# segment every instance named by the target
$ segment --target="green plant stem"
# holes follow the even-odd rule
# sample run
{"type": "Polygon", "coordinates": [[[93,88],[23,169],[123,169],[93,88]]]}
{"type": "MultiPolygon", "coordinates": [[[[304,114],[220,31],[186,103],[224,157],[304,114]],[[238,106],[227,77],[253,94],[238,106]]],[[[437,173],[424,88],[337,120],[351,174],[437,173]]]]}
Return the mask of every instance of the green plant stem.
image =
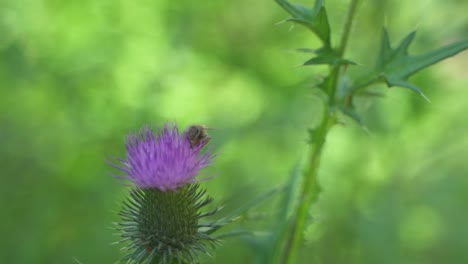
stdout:
{"type": "Polygon", "coordinates": [[[322,121],[320,126],[316,132],[309,160],[310,161],[304,173],[304,179],[301,185],[300,202],[299,206],[293,215],[293,219],[288,238],[285,245],[281,263],[295,263],[295,260],[297,249],[302,238],[302,233],[307,217],[308,209],[310,208],[310,204],[317,198],[319,192],[319,188],[317,180],[317,174],[320,162],[321,153],[325,142],[326,136],[329,130],[333,125],[335,121],[335,117],[329,114],[327,109],[324,120],[322,121]]]}
{"type": "Polygon", "coordinates": [[[345,22],[344,27],[341,38],[340,43],[338,50],[338,53],[342,59],[343,55],[344,56],[345,51],[349,37],[351,30],[352,24],[356,11],[359,0],[352,0],[350,4],[345,22]]]}
{"type": "MultiPolygon", "coordinates": [[[[327,135],[331,127],[335,124],[336,120],[334,112],[327,106],[325,109],[321,123],[314,133],[314,138],[312,139],[309,163],[304,172],[304,178],[301,185],[301,190],[299,199],[299,206],[293,214],[289,234],[284,247],[281,263],[294,264],[299,245],[302,238],[302,233],[307,219],[309,206],[317,199],[319,192],[317,177],[322,150],[326,140],[327,135]]],[[[352,0],[349,8],[338,50],[339,58],[343,58],[347,43],[350,33],[353,19],[356,12],[356,8],[359,0],[352,0]]],[[[330,75],[326,83],[330,105],[334,106],[334,99],[340,73],[340,66],[333,66],[330,71],[330,75]]]]}
{"type": "MultiPolygon", "coordinates": [[[[344,56],[348,41],[352,26],[352,24],[356,11],[359,0],[352,0],[349,7],[340,41],[338,48],[338,54],[340,58],[343,58],[344,56]]],[[[330,86],[329,95],[330,100],[334,101],[338,81],[339,75],[340,66],[334,66],[331,72],[331,75],[333,83],[330,86]]]]}

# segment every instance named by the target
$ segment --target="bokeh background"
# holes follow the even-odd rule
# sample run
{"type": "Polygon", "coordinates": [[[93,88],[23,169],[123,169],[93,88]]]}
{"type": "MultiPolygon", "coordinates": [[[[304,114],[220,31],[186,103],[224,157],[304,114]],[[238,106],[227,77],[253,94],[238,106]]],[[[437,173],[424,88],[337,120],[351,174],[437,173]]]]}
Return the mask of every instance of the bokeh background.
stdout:
{"type": "MultiPolygon", "coordinates": [[[[111,170],[104,160],[110,156],[124,156],[124,135],[148,123],[159,125],[168,120],[177,122],[181,128],[196,122],[213,127],[211,146],[220,153],[216,162],[204,173],[218,176],[203,184],[219,203],[226,203],[229,210],[286,181],[292,169],[304,154],[307,129],[317,122],[320,102],[314,95],[312,85],[325,71],[326,67],[298,67],[309,55],[294,52],[294,48],[316,48],[318,43],[311,33],[302,28],[281,22],[288,15],[272,0],[209,1],[169,0],[117,1],[103,0],[59,1],[55,0],[1,0],[0,5],[0,154],[1,170],[0,199],[0,263],[114,263],[120,257],[119,246],[109,245],[118,239],[110,228],[127,190],[108,174],[111,170]]],[[[366,125],[365,130],[348,120],[333,129],[327,141],[320,172],[322,194],[311,210],[314,222],[306,231],[306,240],[298,263],[468,263],[468,92],[468,53],[464,52],[416,75],[411,80],[420,87],[433,102],[428,103],[415,94],[400,88],[377,87],[386,97],[374,100],[361,99],[359,111],[366,125]]],[[[394,43],[416,28],[418,33],[410,52],[419,53],[468,37],[467,2],[463,0],[436,1],[432,0],[397,1],[362,1],[347,52],[349,58],[368,68],[375,59],[382,26],[387,26],[394,43]]],[[[230,238],[203,263],[255,263],[258,247],[241,238],[230,238]]],[[[272,201],[253,210],[234,226],[266,231],[271,228],[275,205],[272,201]]],[[[338,40],[349,0],[328,0],[326,4],[331,22],[333,39],[338,40]]],[[[313,1],[301,1],[310,6],[313,1]]]]}

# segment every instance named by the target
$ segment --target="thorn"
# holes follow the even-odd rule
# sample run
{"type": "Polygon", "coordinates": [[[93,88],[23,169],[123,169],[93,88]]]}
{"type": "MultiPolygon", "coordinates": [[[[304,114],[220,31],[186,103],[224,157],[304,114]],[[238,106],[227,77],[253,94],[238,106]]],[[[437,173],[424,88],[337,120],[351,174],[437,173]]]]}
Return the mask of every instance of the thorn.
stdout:
{"type": "Polygon", "coordinates": [[[420,94],[428,103],[432,104],[432,102],[425,94],[421,92],[420,94]]]}
{"type": "Polygon", "coordinates": [[[275,25],[279,25],[283,24],[287,22],[287,19],[285,19],[280,21],[276,23],[275,24],[275,25]]]}

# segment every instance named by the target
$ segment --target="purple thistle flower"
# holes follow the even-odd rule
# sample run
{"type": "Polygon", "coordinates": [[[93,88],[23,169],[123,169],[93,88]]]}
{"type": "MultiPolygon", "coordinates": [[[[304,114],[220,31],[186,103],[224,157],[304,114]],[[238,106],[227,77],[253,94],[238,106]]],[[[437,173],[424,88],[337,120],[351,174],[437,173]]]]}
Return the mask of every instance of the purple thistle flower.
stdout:
{"type": "Polygon", "coordinates": [[[166,123],[163,130],[159,130],[156,135],[151,127],[146,126],[137,133],[130,132],[126,139],[126,159],[116,159],[122,164],[118,165],[110,163],[110,165],[121,171],[125,172],[124,178],[128,179],[140,188],[156,188],[164,192],[170,190],[174,190],[177,188],[197,181],[195,178],[200,170],[210,164],[215,156],[209,150],[204,153],[200,153],[203,146],[202,144],[192,147],[185,133],[180,133],[176,124],[170,124],[166,123]]]}

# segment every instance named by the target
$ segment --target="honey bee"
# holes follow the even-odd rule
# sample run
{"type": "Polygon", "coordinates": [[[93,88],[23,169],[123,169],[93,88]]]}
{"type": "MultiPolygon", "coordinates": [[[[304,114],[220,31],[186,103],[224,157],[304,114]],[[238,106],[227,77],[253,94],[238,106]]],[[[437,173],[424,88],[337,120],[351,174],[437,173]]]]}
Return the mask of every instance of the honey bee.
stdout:
{"type": "Polygon", "coordinates": [[[185,130],[185,133],[190,142],[192,148],[201,144],[203,146],[202,147],[208,143],[210,141],[211,137],[208,135],[207,130],[209,130],[209,128],[203,125],[192,125],[185,130]]]}

